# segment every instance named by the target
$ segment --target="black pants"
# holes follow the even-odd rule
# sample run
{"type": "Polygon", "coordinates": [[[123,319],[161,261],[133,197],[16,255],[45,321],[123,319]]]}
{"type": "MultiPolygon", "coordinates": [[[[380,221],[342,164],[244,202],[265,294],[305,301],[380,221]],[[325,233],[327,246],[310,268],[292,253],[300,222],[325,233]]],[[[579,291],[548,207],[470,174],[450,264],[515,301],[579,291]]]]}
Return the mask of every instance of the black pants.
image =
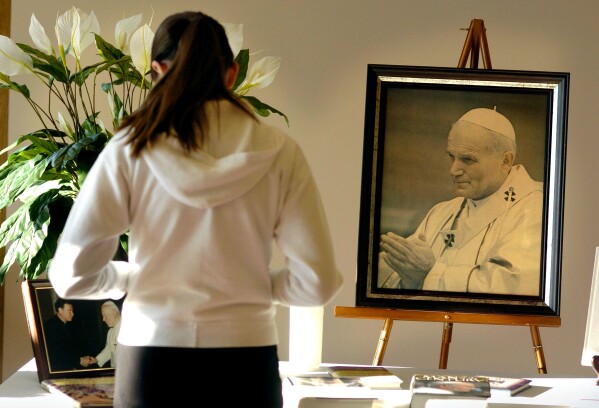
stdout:
{"type": "Polygon", "coordinates": [[[281,408],[283,404],[281,379],[279,375],[277,350],[276,346],[237,348],[202,348],[136,347],[119,345],[117,360],[114,408],[227,407],[281,408]]]}

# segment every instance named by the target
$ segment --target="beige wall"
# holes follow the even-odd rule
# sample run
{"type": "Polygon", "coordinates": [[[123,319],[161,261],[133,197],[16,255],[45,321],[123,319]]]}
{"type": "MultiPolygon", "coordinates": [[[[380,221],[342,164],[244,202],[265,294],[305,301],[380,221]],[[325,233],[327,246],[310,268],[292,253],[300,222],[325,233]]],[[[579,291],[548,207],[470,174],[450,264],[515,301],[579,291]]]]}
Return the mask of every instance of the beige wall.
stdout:
{"type": "MultiPolygon", "coordinates": [[[[458,61],[468,26],[472,18],[484,19],[493,67],[499,69],[558,71],[571,72],[571,84],[564,230],[562,297],[562,327],[540,329],[550,374],[591,375],[592,369],[580,365],[595,247],[599,244],[598,189],[596,180],[599,169],[598,151],[599,61],[596,44],[599,34],[599,2],[591,0],[530,0],[526,1],[436,0],[229,0],[207,1],[175,0],[167,2],[124,1],[107,0],[103,2],[80,0],[75,4],[86,11],[94,10],[100,21],[105,36],[112,41],[113,25],[119,18],[142,12],[147,19],[153,11],[156,24],[169,13],[186,9],[200,9],[224,22],[245,23],[245,44],[253,50],[263,50],[283,58],[282,66],[274,85],[260,93],[265,100],[286,113],[291,121],[288,132],[298,140],[312,165],[328,214],[339,264],[347,281],[338,297],[325,310],[323,360],[327,362],[371,363],[381,325],[379,321],[334,318],[333,305],[354,305],[363,129],[366,64],[370,63],[454,67],[458,61]]],[[[529,330],[525,327],[470,325],[455,325],[449,359],[449,369],[491,369],[536,374],[529,330]]],[[[395,322],[384,364],[434,368],[438,363],[442,327],[439,323],[395,322]]],[[[8,376],[32,357],[20,293],[14,272],[7,280],[4,356],[4,376],[8,376]]],[[[55,0],[41,7],[38,0],[19,0],[13,3],[12,18],[13,38],[28,43],[27,30],[30,16],[33,11],[51,35],[56,11],[63,12],[74,3],[70,0],[55,0]]],[[[11,138],[31,130],[31,118],[25,105],[14,96],[11,101],[9,129],[11,138]]],[[[281,308],[281,359],[287,358],[287,310],[281,308]]],[[[270,117],[269,122],[284,128],[284,121],[270,117]]]]}

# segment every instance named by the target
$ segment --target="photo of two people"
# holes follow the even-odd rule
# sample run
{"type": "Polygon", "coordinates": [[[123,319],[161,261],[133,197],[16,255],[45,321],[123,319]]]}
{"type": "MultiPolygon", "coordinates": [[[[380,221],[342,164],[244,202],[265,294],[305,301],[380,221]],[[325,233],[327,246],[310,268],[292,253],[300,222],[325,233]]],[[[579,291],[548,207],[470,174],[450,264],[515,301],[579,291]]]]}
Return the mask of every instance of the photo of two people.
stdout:
{"type": "Polygon", "coordinates": [[[38,347],[50,375],[80,371],[87,376],[96,371],[101,371],[104,375],[116,367],[117,338],[120,327],[122,299],[118,300],[83,300],[63,299],[58,296],[48,283],[35,289],[32,298],[32,310],[36,312],[38,347]]]}

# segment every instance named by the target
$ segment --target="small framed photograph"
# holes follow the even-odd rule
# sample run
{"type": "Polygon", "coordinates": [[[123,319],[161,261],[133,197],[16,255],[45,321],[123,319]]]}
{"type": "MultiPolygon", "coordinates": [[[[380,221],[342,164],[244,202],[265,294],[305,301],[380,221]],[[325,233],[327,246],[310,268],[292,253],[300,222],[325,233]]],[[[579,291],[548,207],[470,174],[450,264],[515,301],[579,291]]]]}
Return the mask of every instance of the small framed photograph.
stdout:
{"type": "Polygon", "coordinates": [[[59,298],[47,279],[23,281],[22,286],[26,315],[40,382],[47,379],[85,377],[113,376],[115,368],[116,336],[120,327],[120,309],[123,301],[107,300],[68,300],[59,298]]]}
{"type": "Polygon", "coordinates": [[[356,305],[397,309],[559,316],[569,73],[379,65],[368,65],[367,72],[365,121],[358,254],[356,305]]]}

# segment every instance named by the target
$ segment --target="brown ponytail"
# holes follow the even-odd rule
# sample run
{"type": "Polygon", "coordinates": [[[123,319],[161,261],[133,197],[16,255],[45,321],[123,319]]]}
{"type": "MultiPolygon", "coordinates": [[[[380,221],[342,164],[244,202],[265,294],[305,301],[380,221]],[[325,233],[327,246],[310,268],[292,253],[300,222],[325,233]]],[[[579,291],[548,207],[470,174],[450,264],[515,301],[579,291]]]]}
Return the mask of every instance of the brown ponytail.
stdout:
{"type": "Polygon", "coordinates": [[[176,137],[187,152],[201,148],[205,140],[209,125],[206,118],[205,103],[210,100],[227,99],[254,118],[252,113],[225,86],[224,77],[227,70],[233,63],[234,58],[223,27],[214,19],[200,12],[182,12],[167,17],[156,31],[152,48],[152,60],[160,62],[173,61],[165,75],[156,83],[142,106],[135,112],[124,118],[118,129],[129,127],[128,143],[132,145],[132,156],[137,157],[143,149],[150,146],[164,131],[171,137],[176,137]]]}

